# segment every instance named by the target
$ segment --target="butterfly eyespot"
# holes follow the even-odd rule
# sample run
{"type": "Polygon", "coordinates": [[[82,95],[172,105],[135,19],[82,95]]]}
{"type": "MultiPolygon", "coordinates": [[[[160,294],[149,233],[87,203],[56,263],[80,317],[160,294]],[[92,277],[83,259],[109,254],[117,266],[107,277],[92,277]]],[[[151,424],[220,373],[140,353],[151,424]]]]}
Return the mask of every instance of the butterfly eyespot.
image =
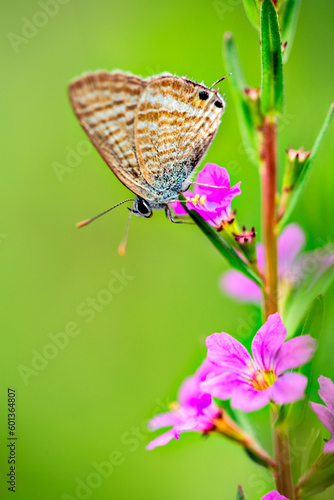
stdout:
{"type": "Polygon", "coordinates": [[[217,101],[219,100],[215,101],[214,105],[218,108],[223,108],[223,104],[219,101],[217,101]]]}
{"type": "Polygon", "coordinates": [[[199,98],[202,100],[206,100],[210,97],[209,96],[208,92],[204,91],[200,91],[202,92],[199,92],[199,98]]]}

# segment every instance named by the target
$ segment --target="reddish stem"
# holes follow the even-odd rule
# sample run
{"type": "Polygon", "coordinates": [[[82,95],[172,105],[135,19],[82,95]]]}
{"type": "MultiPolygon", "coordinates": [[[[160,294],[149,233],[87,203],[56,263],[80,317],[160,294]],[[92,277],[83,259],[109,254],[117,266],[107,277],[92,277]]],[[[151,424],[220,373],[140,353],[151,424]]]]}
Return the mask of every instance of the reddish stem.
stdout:
{"type": "Polygon", "coordinates": [[[276,222],[276,188],[277,166],[277,154],[276,150],[277,136],[277,120],[266,117],[264,122],[263,133],[263,141],[261,155],[262,162],[261,171],[262,179],[263,227],[265,255],[265,309],[266,317],[278,311],[277,282],[277,245],[276,222]]]}
{"type": "MultiPolygon", "coordinates": [[[[265,255],[265,280],[264,297],[265,313],[266,317],[277,312],[278,312],[278,286],[277,263],[277,230],[276,221],[277,161],[277,118],[265,117],[263,129],[263,138],[261,152],[261,163],[263,218],[263,231],[265,255]]],[[[273,432],[275,459],[276,466],[275,475],[276,489],[283,495],[292,500],[296,499],[293,485],[290,458],[289,442],[288,431],[274,427],[273,432]]],[[[274,420],[276,420],[277,415],[273,414],[274,420]]]]}

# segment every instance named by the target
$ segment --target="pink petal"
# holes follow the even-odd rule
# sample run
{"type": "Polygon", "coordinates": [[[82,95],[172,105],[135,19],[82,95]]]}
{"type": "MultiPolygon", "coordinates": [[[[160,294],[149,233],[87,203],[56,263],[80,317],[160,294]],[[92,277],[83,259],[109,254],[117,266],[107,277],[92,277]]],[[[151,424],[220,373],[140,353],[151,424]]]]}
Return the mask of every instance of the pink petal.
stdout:
{"type": "Polygon", "coordinates": [[[230,399],[235,391],[239,387],[240,383],[246,383],[238,378],[236,374],[230,372],[226,372],[217,376],[209,377],[203,382],[200,384],[203,391],[208,393],[217,398],[224,400],[230,399]]]}
{"type": "Polygon", "coordinates": [[[154,417],[149,421],[148,426],[149,430],[153,431],[164,427],[168,427],[173,426],[178,423],[180,422],[180,417],[174,412],[164,412],[166,413],[159,414],[154,417]]]}
{"type": "MultiPolygon", "coordinates": [[[[207,163],[204,167],[198,174],[196,181],[199,184],[206,184],[210,186],[217,186],[229,188],[230,186],[230,180],[228,172],[225,168],[217,166],[217,164],[207,163]]],[[[197,194],[197,188],[201,189],[199,194],[208,194],[206,195],[214,194],[218,191],[209,187],[199,186],[195,185],[195,189],[197,194]]]]}
{"type": "Polygon", "coordinates": [[[325,403],[333,415],[334,413],[334,386],[333,382],[329,378],[322,376],[320,376],[318,380],[320,386],[319,395],[321,398],[325,403]]]}
{"type": "Polygon", "coordinates": [[[290,271],[293,263],[296,257],[299,253],[303,247],[305,243],[305,236],[304,232],[298,224],[292,223],[287,226],[282,232],[278,239],[278,272],[280,276],[285,273],[290,271]]]}
{"type": "Polygon", "coordinates": [[[292,271],[287,276],[294,285],[299,283],[303,278],[309,283],[309,287],[313,286],[318,279],[329,269],[334,265],[334,254],[330,252],[332,251],[331,243],[323,247],[304,253],[297,259],[292,268],[292,271]]]}
{"type": "Polygon", "coordinates": [[[284,343],[277,354],[275,371],[277,375],[281,375],[284,371],[296,368],[303,365],[311,360],[317,347],[317,341],[309,335],[303,335],[291,339],[284,343]]]}
{"type": "Polygon", "coordinates": [[[199,419],[195,417],[189,417],[189,418],[185,420],[181,423],[176,426],[175,425],[174,432],[177,439],[178,439],[180,433],[183,432],[192,431],[197,430],[199,422],[199,419]]]}
{"type": "Polygon", "coordinates": [[[248,352],[244,346],[232,336],[224,332],[213,334],[206,339],[206,344],[208,348],[208,352],[207,356],[209,361],[226,370],[229,370],[238,373],[245,373],[247,370],[247,365],[252,361],[248,352]]]}
{"type": "Polygon", "coordinates": [[[284,496],[279,493],[275,490],[275,491],[270,492],[265,495],[261,500],[288,500],[287,497],[284,496]]]}
{"type": "Polygon", "coordinates": [[[317,416],[321,423],[332,433],[334,433],[334,416],[327,407],[317,403],[309,402],[311,408],[317,416]]]}
{"type": "Polygon", "coordinates": [[[252,280],[248,278],[238,271],[231,270],[224,273],[221,278],[220,282],[220,286],[223,291],[228,295],[236,299],[241,302],[250,303],[261,303],[262,295],[260,287],[252,280]]]}
{"type": "Polygon", "coordinates": [[[179,390],[178,396],[178,400],[184,408],[193,407],[194,399],[198,399],[201,395],[201,392],[198,380],[195,376],[190,376],[185,379],[181,386],[179,390]]]}
{"type": "Polygon", "coordinates": [[[213,227],[217,229],[221,227],[222,222],[222,218],[217,214],[215,210],[209,211],[211,210],[199,208],[198,206],[194,207],[195,206],[189,208],[195,209],[198,214],[208,223],[213,227]]]}
{"type": "Polygon", "coordinates": [[[264,370],[273,370],[275,358],[286,337],[286,329],[278,313],[269,316],[265,324],[259,329],[254,338],[252,344],[252,350],[253,356],[259,369],[264,370]]]}
{"type": "Polygon", "coordinates": [[[206,358],[205,359],[197,370],[196,369],[195,376],[199,383],[200,382],[206,379],[208,375],[212,373],[212,374],[217,372],[217,366],[213,364],[206,358]]]}
{"type": "MultiPolygon", "coordinates": [[[[232,200],[235,196],[241,194],[240,186],[240,182],[231,188],[229,175],[226,169],[215,164],[208,163],[198,175],[196,180],[195,189],[195,194],[201,195],[206,195],[208,204],[214,204],[220,207],[226,207],[232,200]]],[[[212,210],[213,206],[209,209],[212,210]]]]}
{"type": "Polygon", "coordinates": [[[276,404],[281,405],[292,403],[299,400],[304,399],[305,391],[308,381],[307,377],[299,373],[292,373],[286,373],[280,376],[276,381],[272,387],[272,399],[276,404]]]}
{"type": "Polygon", "coordinates": [[[326,443],[324,447],[324,453],[334,453],[334,437],[331,437],[326,443]]]}
{"type": "Polygon", "coordinates": [[[239,409],[245,412],[249,412],[261,409],[268,404],[271,398],[271,388],[261,391],[256,390],[253,386],[246,382],[239,385],[238,389],[234,393],[232,397],[231,404],[231,408],[239,409]]]}
{"type": "Polygon", "coordinates": [[[165,445],[170,442],[174,437],[175,439],[175,435],[173,430],[170,430],[165,433],[159,436],[150,442],[146,447],[147,450],[151,450],[155,448],[156,447],[165,445]]]}

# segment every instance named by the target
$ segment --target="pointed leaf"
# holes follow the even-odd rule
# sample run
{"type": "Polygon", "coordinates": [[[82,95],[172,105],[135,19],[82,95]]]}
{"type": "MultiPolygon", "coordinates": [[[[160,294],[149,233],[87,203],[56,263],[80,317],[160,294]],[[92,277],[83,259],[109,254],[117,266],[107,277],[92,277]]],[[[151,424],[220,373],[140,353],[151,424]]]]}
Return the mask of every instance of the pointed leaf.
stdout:
{"type": "Polygon", "coordinates": [[[307,334],[311,335],[315,338],[318,338],[321,331],[323,325],[324,313],[324,300],[323,295],[319,294],[313,301],[306,318],[302,331],[302,335],[307,334]]]}
{"type": "Polygon", "coordinates": [[[290,304],[289,308],[287,309],[284,321],[289,333],[289,337],[293,335],[301,324],[312,302],[314,297],[320,294],[324,294],[332,283],[334,279],[334,266],[333,263],[330,267],[326,268],[324,272],[314,279],[311,284],[308,282],[298,290],[290,304]]]}
{"type": "Polygon", "coordinates": [[[224,50],[224,57],[226,61],[227,69],[229,73],[232,73],[230,80],[233,86],[234,90],[243,93],[244,89],[248,87],[242,68],[234,38],[233,34],[230,32],[225,32],[223,40],[224,44],[223,48],[224,50]]]}
{"type": "Polygon", "coordinates": [[[334,108],[334,103],[332,103],[330,107],[326,117],[323,125],[317,137],[310,155],[305,163],[303,168],[298,178],[295,186],[288,201],[286,209],[280,223],[280,227],[284,226],[288,220],[295,206],[305,187],[310,176],[314,160],[318,152],[332,119],[334,108]]]}
{"type": "Polygon", "coordinates": [[[318,458],[304,475],[298,482],[296,487],[296,491],[298,495],[298,498],[309,497],[307,496],[315,495],[325,490],[334,484],[334,454],[321,454],[318,458]]]}
{"type": "Polygon", "coordinates": [[[260,23],[260,0],[243,0],[244,7],[248,17],[250,21],[254,26],[255,28],[259,29],[260,23]]]}
{"type": "Polygon", "coordinates": [[[287,42],[287,44],[282,55],[283,63],[286,63],[290,54],[292,46],[297,24],[299,11],[300,10],[301,0],[287,0],[282,6],[279,12],[279,17],[281,29],[281,39],[283,44],[287,42]]]}
{"type": "MultiPolygon", "coordinates": [[[[323,295],[318,295],[313,301],[310,308],[305,321],[302,331],[302,335],[307,334],[311,335],[315,339],[319,340],[322,330],[323,326],[324,314],[324,300],[323,295]]],[[[305,413],[307,409],[313,383],[314,383],[313,377],[314,365],[314,356],[311,361],[302,367],[300,371],[308,378],[308,384],[305,393],[305,398],[303,401],[303,413],[301,419],[304,420],[305,413]]]]}
{"type": "Polygon", "coordinates": [[[241,272],[261,286],[262,282],[260,278],[253,270],[252,271],[231,246],[221,237],[217,231],[213,228],[194,210],[189,209],[186,204],[186,199],[183,195],[179,195],[180,201],[184,202],[183,205],[185,209],[196,224],[211,242],[224,257],[231,266],[241,272]]]}
{"type": "MultiPolygon", "coordinates": [[[[308,379],[308,384],[305,391],[305,397],[299,405],[289,405],[286,416],[286,423],[289,419],[289,427],[295,427],[300,426],[304,420],[308,405],[312,388],[314,381],[312,375],[313,374],[315,355],[310,362],[300,368],[299,372],[306,376],[308,379]]],[[[324,315],[324,299],[322,295],[318,295],[313,301],[306,315],[302,329],[301,335],[310,334],[314,339],[319,340],[322,331],[324,315]]]]}
{"type": "Polygon", "coordinates": [[[250,107],[246,99],[244,90],[248,87],[242,68],[234,38],[232,33],[226,32],[224,36],[223,45],[223,56],[226,63],[226,68],[227,72],[232,74],[229,80],[235,103],[241,134],[245,147],[245,149],[252,163],[258,166],[259,162],[257,137],[256,128],[250,107]]]}
{"type": "Polygon", "coordinates": [[[270,115],[281,114],[283,110],[284,98],[284,94],[283,71],[281,43],[277,12],[271,0],[263,0],[261,11],[261,62],[262,76],[261,80],[262,94],[261,104],[263,114],[270,115]]]}
{"type": "Polygon", "coordinates": [[[255,463],[263,467],[268,468],[270,467],[269,464],[264,461],[258,456],[249,449],[248,448],[244,448],[244,450],[247,456],[255,463]]]}

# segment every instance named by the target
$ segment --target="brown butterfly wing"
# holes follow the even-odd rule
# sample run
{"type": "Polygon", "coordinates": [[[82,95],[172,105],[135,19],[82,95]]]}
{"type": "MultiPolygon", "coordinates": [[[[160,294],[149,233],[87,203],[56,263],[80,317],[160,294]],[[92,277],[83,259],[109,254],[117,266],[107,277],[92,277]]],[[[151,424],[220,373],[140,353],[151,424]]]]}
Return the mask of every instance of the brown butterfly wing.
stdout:
{"type": "Polygon", "coordinates": [[[101,71],[84,75],[70,84],[69,93],[71,104],[83,128],[98,151],[119,180],[133,192],[149,201],[155,200],[155,195],[143,176],[136,157],[135,134],[134,128],[135,112],[146,85],[146,81],[136,76],[120,72],[110,73],[101,71]]]}
{"type": "Polygon", "coordinates": [[[157,189],[164,190],[185,180],[195,168],[209,147],[217,131],[224,108],[224,101],[213,91],[202,85],[197,84],[187,79],[169,75],[160,75],[148,79],[136,111],[135,126],[136,148],[139,165],[146,181],[157,189]],[[199,96],[202,91],[208,97],[202,100],[199,96]]]}

